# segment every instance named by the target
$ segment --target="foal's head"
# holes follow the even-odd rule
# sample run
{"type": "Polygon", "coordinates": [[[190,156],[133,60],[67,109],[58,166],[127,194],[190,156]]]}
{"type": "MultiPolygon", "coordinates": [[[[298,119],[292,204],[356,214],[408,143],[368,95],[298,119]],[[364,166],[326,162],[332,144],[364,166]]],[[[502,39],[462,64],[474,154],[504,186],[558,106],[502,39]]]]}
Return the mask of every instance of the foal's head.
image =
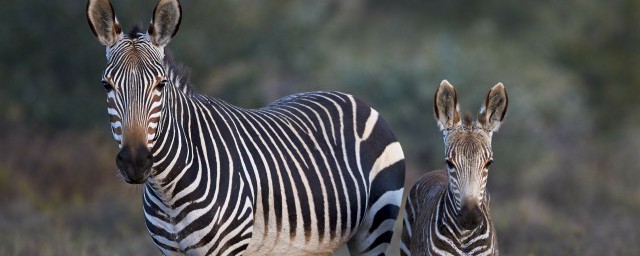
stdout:
{"type": "Polygon", "coordinates": [[[508,104],[507,92],[501,82],[490,89],[478,118],[475,122],[469,117],[461,118],[457,104],[457,96],[455,88],[445,80],[440,85],[435,93],[434,106],[436,120],[444,135],[445,155],[449,179],[449,188],[455,204],[455,210],[463,227],[469,229],[475,227],[481,220],[481,207],[484,202],[489,167],[493,161],[493,155],[491,145],[492,133],[498,129],[506,113],[508,104]]]}

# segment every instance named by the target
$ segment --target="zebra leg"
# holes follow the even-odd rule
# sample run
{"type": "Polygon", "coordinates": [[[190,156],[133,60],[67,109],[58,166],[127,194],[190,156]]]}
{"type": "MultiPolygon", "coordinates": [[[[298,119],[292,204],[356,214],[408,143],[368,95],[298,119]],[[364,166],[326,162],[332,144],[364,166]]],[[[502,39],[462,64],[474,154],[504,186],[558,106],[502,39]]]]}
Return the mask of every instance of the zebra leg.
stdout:
{"type": "MultiPolygon", "coordinates": [[[[379,170],[375,170],[376,166],[375,163],[372,172],[379,171],[371,183],[369,202],[365,217],[355,235],[349,240],[348,245],[351,255],[385,255],[393,237],[395,224],[400,210],[404,188],[404,159],[401,158],[390,165],[385,165],[379,170]]],[[[402,154],[401,150],[393,152],[385,151],[379,159],[394,159],[394,157],[384,154],[402,154]]],[[[393,256],[397,253],[391,253],[393,256]]]]}

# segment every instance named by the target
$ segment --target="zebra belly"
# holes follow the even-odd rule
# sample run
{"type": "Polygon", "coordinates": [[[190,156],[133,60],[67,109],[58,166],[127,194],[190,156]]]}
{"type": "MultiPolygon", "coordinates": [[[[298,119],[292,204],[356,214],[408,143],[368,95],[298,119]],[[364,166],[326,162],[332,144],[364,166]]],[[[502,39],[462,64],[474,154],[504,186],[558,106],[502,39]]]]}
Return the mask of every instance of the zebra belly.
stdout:
{"type": "MultiPolygon", "coordinates": [[[[318,235],[312,233],[311,237],[306,241],[303,230],[300,228],[294,232],[295,236],[290,236],[292,232],[287,221],[283,220],[282,228],[278,230],[275,224],[275,220],[265,224],[262,205],[258,203],[255,210],[252,237],[246,250],[244,255],[330,255],[337,250],[349,240],[349,231],[345,236],[332,239],[319,239],[318,235]]],[[[274,220],[270,217],[269,220],[274,220]]]]}

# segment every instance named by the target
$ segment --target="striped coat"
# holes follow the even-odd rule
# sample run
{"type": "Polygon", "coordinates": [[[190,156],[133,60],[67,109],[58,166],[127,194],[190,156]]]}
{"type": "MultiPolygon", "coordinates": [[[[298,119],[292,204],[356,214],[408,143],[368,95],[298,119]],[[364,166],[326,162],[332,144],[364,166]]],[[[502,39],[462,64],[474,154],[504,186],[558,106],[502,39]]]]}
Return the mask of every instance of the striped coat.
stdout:
{"type": "Polygon", "coordinates": [[[152,151],[154,156],[154,170],[145,187],[144,202],[147,225],[154,240],[165,252],[194,250],[198,254],[236,254],[240,252],[300,254],[322,252],[329,253],[353,237],[365,243],[364,249],[374,249],[375,241],[366,242],[369,236],[390,237],[403,189],[403,156],[400,146],[377,113],[352,96],[336,92],[319,92],[299,94],[282,99],[262,109],[250,110],[237,107],[219,100],[196,94],[187,95],[177,86],[165,89],[164,112],[159,127],[159,136],[152,151]],[[382,231],[378,234],[357,235],[359,227],[382,231]],[[387,220],[375,222],[376,217],[387,220]]]}

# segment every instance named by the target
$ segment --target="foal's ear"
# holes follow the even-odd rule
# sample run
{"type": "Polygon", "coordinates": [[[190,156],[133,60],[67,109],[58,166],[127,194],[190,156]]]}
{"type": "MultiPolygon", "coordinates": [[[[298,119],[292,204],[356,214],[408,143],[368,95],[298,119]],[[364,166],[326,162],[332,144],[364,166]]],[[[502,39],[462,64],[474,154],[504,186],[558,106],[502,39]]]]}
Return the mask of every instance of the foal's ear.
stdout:
{"type": "Polygon", "coordinates": [[[108,0],[89,0],[86,8],[88,23],[93,33],[104,46],[113,46],[121,36],[121,30],[116,18],[115,13],[112,6],[108,0]]]}
{"type": "Polygon", "coordinates": [[[508,105],[508,98],[506,90],[502,83],[498,83],[489,91],[483,107],[481,109],[480,114],[478,120],[484,129],[488,130],[492,132],[497,131],[501,124],[506,114],[508,105]]]}
{"type": "Polygon", "coordinates": [[[179,0],[160,0],[156,5],[150,27],[148,32],[151,37],[153,43],[157,46],[162,47],[166,46],[177,32],[181,21],[181,6],[179,0]]]}
{"type": "Polygon", "coordinates": [[[457,95],[455,89],[447,80],[443,80],[438,88],[437,88],[434,99],[434,106],[435,116],[438,124],[441,129],[442,130],[451,128],[455,126],[460,125],[461,121],[460,115],[458,110],[457,101],[457,95]]]}

